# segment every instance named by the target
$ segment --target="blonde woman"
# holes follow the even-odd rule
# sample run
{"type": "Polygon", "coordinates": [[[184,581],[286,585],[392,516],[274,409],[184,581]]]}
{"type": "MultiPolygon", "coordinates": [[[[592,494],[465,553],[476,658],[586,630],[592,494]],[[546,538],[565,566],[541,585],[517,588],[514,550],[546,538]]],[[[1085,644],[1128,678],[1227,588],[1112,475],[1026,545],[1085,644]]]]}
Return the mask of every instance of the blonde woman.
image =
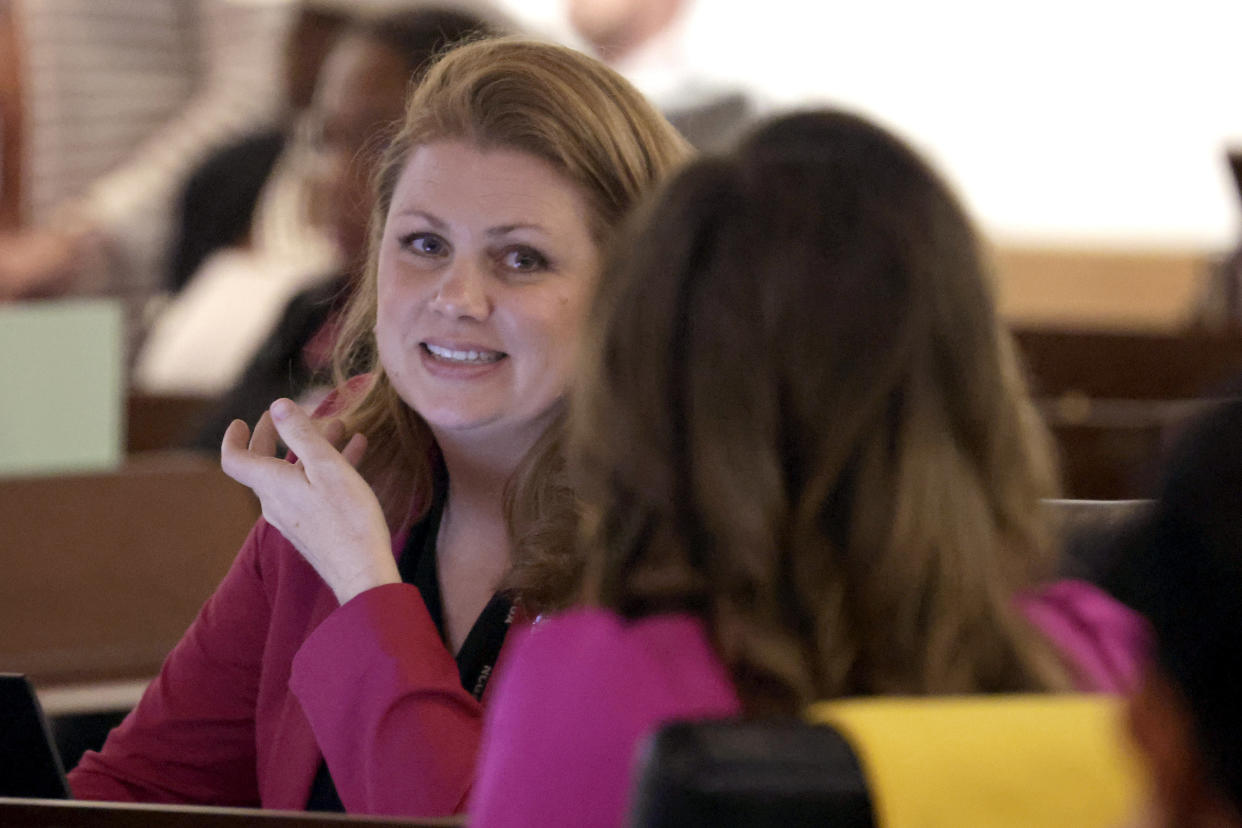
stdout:
{"type": "Polygon", "coordinates": [[[556,455],[562,400],[606,244],[629,207],[687,154],[684,142],[630,85],[596,61],[558,46],[506,39],[476,42],[451,51],[430,69],[409,100],[403,125],[379,167],[369,266],[344,323],[339,364],[368,364],[368,375],[341,387],[338,420],[315,424],[288,400],[278,400],[250,434],[236,421],[223,440],[223,468],[258,493],[264,512],[227,577],[173,653],[138,707],[98,753],[88,754],[69,780],[77,797],[196,802],[414,815],[450,814],[462,808],[471,785],[487,687],[511,624],[563,596],[563,582],[549,579],[510,589],[505,579],[525,554],[507,514],[536,515],[564,492],[556,455]],[[275,457],[277,435],[298,455],[296,465],[275,457]]]}

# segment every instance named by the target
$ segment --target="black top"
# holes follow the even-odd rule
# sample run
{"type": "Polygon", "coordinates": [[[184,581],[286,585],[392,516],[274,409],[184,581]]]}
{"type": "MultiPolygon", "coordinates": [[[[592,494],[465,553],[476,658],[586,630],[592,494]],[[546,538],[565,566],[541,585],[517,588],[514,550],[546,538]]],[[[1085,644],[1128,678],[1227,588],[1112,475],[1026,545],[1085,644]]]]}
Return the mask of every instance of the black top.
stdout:
{"type": "MultiPolygon", "coordinates": [[[[435,495],[427,515],[412,528],[398,562],[402,580],[417,587],[440,636],[447,643],[436,561],[436,544],[447,491],[447,474],[438,466],[434,486],[435,495]]],[[[497,593],[489,602],[476,620],[455,657],[463,688],[477,699],[481,698],[513,618],[513,602],[505,594],[497,593]]],[[[321,763],[313,784],[307,806],[308,811],[345,811],[325,762],[321,763]]]]}
{"type": "Polygon", "coordinates": [[[207,258],[219,249],[240,244],[246,239],[259,198],[285,147],[286,135],[280,128],[272,128],[245,135],[233,143],[216,150],[198,165],[189,176],[180,195],[178,221],[170,251],[170,262],[165,286],[173,293],[181,292],[207,258]]]}

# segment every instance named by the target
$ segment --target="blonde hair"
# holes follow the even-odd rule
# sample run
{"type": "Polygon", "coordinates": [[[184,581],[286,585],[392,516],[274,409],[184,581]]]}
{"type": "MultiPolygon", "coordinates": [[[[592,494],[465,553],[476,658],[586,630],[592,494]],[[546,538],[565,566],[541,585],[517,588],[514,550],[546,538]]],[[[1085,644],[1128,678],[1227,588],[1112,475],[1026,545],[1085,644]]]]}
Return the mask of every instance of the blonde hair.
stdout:
{"type": "Polygon", "coordinates": [[[773,122],[730,158],[697,161],[677,176],[610,261],[588,329],[594,332],[573,400],[568,462],[581,506],[586,598],[631,617],[676,610],[701,616],[751,713],[794,713],[811,700],[859,694],[983,692],[1058,687],[1067,680],[1062,662],[1015,608],[1017,593],[1051,571],[1052,555],[1039,514],[1039,501],[1055,493],[1055,471],[1046,436],[1027,394],[1008,338],[997,319],[978,239],[950,191],[918,157],[890,135],[852,115],[810,112],[773,122]]]}
{"type": "MultiPolygon", "coordinates": [[[[376,277],[379,245],[396,183],[412,152],[421,145],[444,140],[463,140],[483,149],[517,150],[542,159],[579,187],[590,208],[585,220],[594,239],[603,247],[633,205],[690,152],[686,142],[632,85],[598,61],[562,46],[513,37],[479,40],[451,49],[432,65],[410,95],[404,119],[377,167],[368,263],[346,311],[333,362],[338,387],[346,387],[347,375],[362,369],[371,379],[353,395],[343,416],[350,428],[368,435],[370,447],[360,469],[375,488],[391,525],[419,515],[429,505],[436,451],[434,440],[424,420],[396,394],[378,358],[373,331],[377,312],[376,277]]],[[[561,489],[558,429],[538,445],[517,476],[523,485],[510,487],[510,513],[540,518],[548,491],[561,489]]],[[[518,528],[513,558],[520,567],[528,557],[545,553],[564,559],[573,549],[542,550],[522,539],[524,528],[518,528]]],[[[563,587],[551,585],[546,591],[550,598],[563,587]]],[[[539,604],[533,591],[530,603],[539,604]]]]}

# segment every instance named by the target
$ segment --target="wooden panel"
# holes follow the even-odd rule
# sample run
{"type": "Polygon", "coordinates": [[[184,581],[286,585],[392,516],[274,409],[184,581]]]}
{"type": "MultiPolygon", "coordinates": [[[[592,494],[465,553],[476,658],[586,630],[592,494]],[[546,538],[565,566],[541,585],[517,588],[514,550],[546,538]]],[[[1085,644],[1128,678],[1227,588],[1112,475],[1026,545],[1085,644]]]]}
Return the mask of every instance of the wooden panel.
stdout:
{"type": "Polygon", "coordinates": [[[1013,331],[1034,394],[1038,399],[1060,450],[1066,497],[1093,499],[1122,499],[1148,496],[1164,452],[1175,432],[1210,400],[1242,392],[1242,337],[1239,333],[1177,332],[1128,332],[1092,330],[1062,330],[1024,327],[1013,331]]]}
{"type": "Polygon", "coordinates": [[[147,454],[114,473],[48,478],[0,480],[0,533],[4,540],[5,577],[0,580],[0,669],[28,673],[39,684],[151,677],[225,573],[260,510],[251,492],[220,473],[214,460],[192,454],[147,454]]]}
{"type": "Polygon", "coordinates": [[[1093,398],[1178,400],[1218,394],[1232,380],[1242,379],[1242,336],[1191,332],[1176,334],[1142,334],[1090,331],[1060,331],[1044,329],[1018,328],[1013,331],[1035,395],[1049,397],[1071,394],[1093,398]]]}
{"type": "Polygon", "coordinates": [[[1162,430],[1157,426],[1146,424],[1125,428],[1117,427],[1105,428],[1086,425],[1052,425],[1052,431],[1060,455],[1064,494],[1068,498],[1095,500],[1121,500],[1141,498],[1150,494],[1153,475],[1160,458],[1163,443],[1162,430]]]}
{"type": "Polygon", "coordinates": [[[1065,497],[1089,500],[1121,500],[1150,497],[1157,481],[1166,452],[1189,420],[1212,403],[1208,400],[1161,401],[1091,400],[1069,398],[1043,402],[1041,408],[1059,450],[1065,497]]]}
{"type": "Polygon", "coordinates": [[[198,396],[186,396],[154,395],[135,392],[130,392],[127,398],[126,452],[134,453],[182,448],[194,437],[194,431],[201,419],[215,402],[214,398],[198,396]]]}
{"type": "Polygon", "coordinates": [[[1200,250],[1144,250],[1001,246],[992,250],[997,272],[997,299],[1002,316],[1014,324],[1023,326],[1142,331],[1168,331],[1185,327],[1191,322],[1196,303],[1207,282],[1215,256],[1200,250]]]}
{"type": "Polygon", "coordinates": [[[168,828],[241,828],[246,825],[266,828],[404,828],[460,826],[465,824],[463,818],[429,819],[404,819],[393,817],[377,817],[213,807],[75,802],[0,798],[0,824],[8,828],[146,828],[153,825],[168,828]]]}

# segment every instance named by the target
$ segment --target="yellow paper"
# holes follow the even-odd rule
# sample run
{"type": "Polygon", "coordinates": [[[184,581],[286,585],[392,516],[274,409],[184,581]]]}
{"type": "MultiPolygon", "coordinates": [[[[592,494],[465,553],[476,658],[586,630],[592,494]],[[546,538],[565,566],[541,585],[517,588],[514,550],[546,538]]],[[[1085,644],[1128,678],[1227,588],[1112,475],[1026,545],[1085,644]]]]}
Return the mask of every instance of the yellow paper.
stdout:
{"type": "Polygon", "coordinates": [[[1122,702],[1110,696],[1048,695],[846,700],[812,705],[807,714],[811,720],[832,725],[842,733],[860,755],[880,828],[1116,828],[1134,813],[1141,795],[1138,773],[1121,726],[1122,702]]]}

